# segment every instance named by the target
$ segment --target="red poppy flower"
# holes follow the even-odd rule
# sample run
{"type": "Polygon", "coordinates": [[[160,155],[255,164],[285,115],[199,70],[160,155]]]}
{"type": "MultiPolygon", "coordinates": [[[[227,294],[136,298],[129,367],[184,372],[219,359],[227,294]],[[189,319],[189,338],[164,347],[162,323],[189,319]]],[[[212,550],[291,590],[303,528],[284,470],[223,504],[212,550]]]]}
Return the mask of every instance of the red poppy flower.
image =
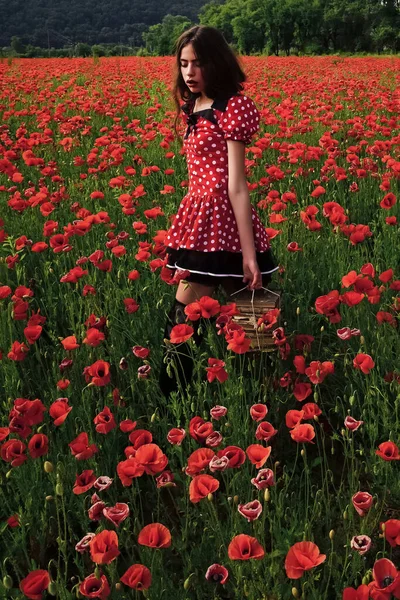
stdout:
{"type": "Polygon", "coordinates": [[[227,569],[223,566],[219,564],[215,563],[208,568],[206,573],[205,578],[209,581],[223,585],[227,582],[229,574],[227,569]]]}
{"type": "Polygon", "coordinates": [[[256,538],[250,536],[245,534],[239,534],[233,538],[228,547],[228,555],[231,560],[245,560],[254,559],[259,560],[263,558],[265,554],[265,552],[263,548],[256,538]]]}
{"type": "Polygon", "coordinates": [[[189,496],[191,502],[196,503],[208,496],[208,494],[215,492],[219,487],[219,481],[210,475],[202,474],[203,475],[198,475],[193,478],[189,486],[189,496]]]}
{"type": "Polygon", "coordinates": [[[225,369],[225,362],[221,360],[214,358],[208,358],[208,367],[206,367],[207,375],[207,379],[210,384],[216,379],[221,383],[224,383],[228,378],[228,374],[225,369]]]}
{"type": "Polygon", "coordinates": [[[167,527],[160,523],[152,523],[144,527],[143,527],[139,534],[138,539],[139,544],[153,548],[167,548],[171,546],[171,533],[167,527]]]}
{"type": "Polygon", "coordinates": [[[227,414],[227,408],[223,406],[219,405],[217,405],[210,409],[210,415],[212,419],[219,420],[227,414]]]}
{"type": "Polygon", "coordinates": [[[39,569],[31,572],[20,582],[19,589],[25,596],[31,600],[41,600],[43,592],[47,589],[50,583],[50,577],[48,571],[39,569]]]}
{"type": "Polygon", "coordinates": [[[201,417],[197,416],[192,418],[189,424],[189,432],[190,436],[198,442],[202,443],[213,431],[213,425],[211,422],[207,422],[201,417]]]}
{"type": "Polygon", "coordinates": [[[246,353],[249,349],[251,344],[251,339],[246,337],[246,334],[244,330],[240,331],[236,330],[227,336],[228,345],[227,349],[232,351],[238,354],[242,354],[246,353]]]}
{"type": "Polygon", "coordinates": [[[152,433],[150,431],[143,429],[137,429],[132,431],[129,436],[129,440],[133,446],[134,449],[136,450],[141,446],[152,443],[153,439],[152,433]]]}
{"type": "Polygon", "coordinates": [[[106,361],[101,360],[97,360],[96,362],[89,366],[85,368],[84,372],[87,382],[91,377],[91,383],[96,386],[104,386],[108,384],[111,380],[110,369],[110,364],[106,361]]]}
{"type": "Polygon", "coordinates": [[[77,495],[84,493],[93,487],[94,483],[96,480],[96,476],[93,470],[85,470],[79,475],[77,475],[74,485],[73,489],[73,493],[77,495]]]}
{"type": "Polygon", "coordinates": [[[268,409],[266,405],[258,403],[259,404],[255,404],[250,407],[250,415],[253,421],[259,422],[263,420],[267,414],[268,413],[268,409]]]}
{"type": "Polygon", "coordinates": [[[343,596],[342,600],[369,600],[370,596],[370,591],[368,585],[363,584],[356,589],[350,587],[343,589],[343,596]]]}
{"type": "Polygon", "coordinates": [[[350,431],[355,431],[365,422],[361,421],[358,421],[352,417],[348,415],[345,419],[344,424],[346,428],[350,431]]]}
{"type": "Polygon", "coordinates": [[[372,506],[373,501],[373,497],[367,492],[362,492],[360,491],[353,495],[352,500],[353,505],[358,514],[362,517],[365,516],[372,506]]]}
{"type": "Polygon", "coordinates": [[[315,302],[315,307],[317,312],[324,315],[328,317],[330,322],[334,324],[341,321],[341,317],[337,309],[340,302],[340,295],[337,290],[333,290],[326,295],[318,297],[315,302]]]}
{"type": "Polygon", "coordinates": [[[245,504],[238,504],[238,512],[243,516],[250,522],[258,519],[262,512],[262,505],[258,500],[254,500],[245,504]]]}
{"type": "Polygon", "coordinates": [[[389,559],[383,558],[376,561],[373,567],[373,581],[370,585],[372,591],[376,591],[385,594],[385,598],[390,599],[392,593],[396,598],[400,596],[400,573],[392,562],[389,559]]]}
{"type": "Polygon", "coordinates": [[[120,580],[126,585],[131,588],[136,590],[141,591],[150,587],[152,579],[151,573],[149,569],[143,565],[139,564],[135,564],[129,567],[120,580]]]}
{"type": "Polygon", "coordinates": [[[127,460],[119,462],[117,465],[117,473],[121,481],[122,485],[126,487],[132,485],[133,478],[140,477],[144,472],[144,467],[137,462],[134,458],[128,458],[127,460]]]}
{"type": "Polygon", "coordinates": [[[98,328],[89,328],[86,333],[86,337],[84,338],[82,343],[87,345],[91,347],[96,347],[100,345],[101,343],[105,338],[105,334],[97,329],[98,328]]]}
{"type": "Polygon", "coordinates": [[[193,334],[194,330],[191,326],[184,324],[176,325],[171,329],[170,335],[170,339],[171,343],[176,344],[182,343],[187,341],[193,334]]]}
{"type": "Polygon", "coordinates": [[[395,205],[397,200],[395,195],[393,193],[389,192],[389,193],[385,195],[383,199],[381,200],[380,205],[383,209],[388,210],[389,210],[395,205]]]}
{"type": "Polygon", "coordinates": [[[7,462],[11,463],[11,467],[16,467],[21,465],[27,460],[27,456],[24,453],[26,449],[26,445],[22,441],[15,439],[10,439],[3,444],[0,451],[2,459],[7,462]]]}
{"type": "Polygon", "coordinates": [[[272,437],[276,435],[277,431],[272,425],[272,424],[266,421],[264,421],[259,424],[256,431],[255,436],[257,440],[262,440],[268,442],[272,437]]]}
{"type": "Polygon", "coordinates": [[[48,453],[48,437],[44,434],[38,433],[33,435],[28,444],[28,449],[30,456],[34,459],[44,455],[48,453]]]}
{"type": "Polygon", "coordinates": [[[271,446],[265,447],[260,444],[251,444],[246,450],[246,454],[249,459],[251,463],[255,465],[257,469],[263,466],[269,457],[271,453],[271,446]]]}
{"type": "Polygon", "coordinates": [[[206,468],[215,455],[214,451],[209,448],[199,448],[193,452],[188,458],[188,465],[185,471],[187,475],[193,476],[198,474],[206,468]]]}
{"type": "Polygon", "coordinates": [[[371,548],[372,542],[371,538],[365,535],[361,535],[357,536],[354,536],[351,540],[350,544],[351,548],[357,552],[361,556],[365,554],[371,548]]]}
{"type": "Polygon", "coordinates": [[[318,546],[312,542],[306,541],[296,543],[290,548],[285,560],[285,568],[288,578],[293,579],[299,579],[303,575],[305,571],[309,570],[319,565],[326,560],[326,555],[320,553],[318,546]]]}
{"type": "Polygon", "coordinates": [[[238,468],[244,463],[246,459],[246,455],[244,451],[240,447],[234,446],[227,446],[227,447],[218,451],[217,455],[218,457],[227,456],[229,460],[228,467],[231,468],[238,468]]]}
{"type": "Polygon", "coordinates": [[[117,503],[111,507],[104,507],[102,511],[104,517],[113,523],[117,528],[129,515],[130,510],[129,507],[126,503],[117,503]]]}
{"type": "Polygon", "coordinates": [[[385,461],[400,460],[400,453],[399,449],[395,443],[390,441],[388,441],[379,445],[378,450],[376,450],[376,455],[380,457],[385,461]]]}
{"type": "Polygon", "coordinates": [[[323,382],[327,375],[334,373],[334,364],[330,361],[325,361],[321,363],[320,361],[312,361],[307,369],[305,369],[305,373],[313,384],[318,384],[323,382]]]}
{"type": "Polygon", "coordinates": [[[296,399],[301,402],[305,400],[312,392],[312,388],[310,383],[296,382],[293,389],[293,393],[296,399]]]}
{"type": "Polygon", "coordinates": [[[106,600],[111,592],[109,584],[107,579],[105,575],[101,575],[98,579],[95,574],[91,574],[82,581],[79,586],[79,590],[80,594],[87,598],[98,598],[101,600],[106,600]]]}
{"type": "Polygon", "coordinates": [[[72,455],[78,460],[83,460],[91,458],[94,454],[98,452],[98,447],[94,444],[89,445],[89,442],[87,433],[83,432],[76,437],[73,441],[68,444],[71,450],[72,455]]]}
{"type": "Polygon", "coordinates": [[[104,530],[94,536],[89,545],[91,558],[96,564],[109,564],[121,553],[118,549],[118,537],[116,531],[104,530]]]}
{"type": "Polygon", "coordinates": [[[260,469],[256,477],[251,479],[251,483],[259,490],[264,490],[275,485],[275,480],[273,471],[268,468],[266,469],[260,469]]]}
{"type": "Polygon", "coordinates": [[[396,519],[390,519],[385,522],[380,524],[382,530],[384,529],[384,535],[386,540],[390,545],[392,547],[400,546],[400,520],[396,519]],[[384,528],[383,527],[384,524],[384,528]]]}
{"type": "Polygon", "coordinates": [[[106,434],[108,433],[117,426],[115,420],[115,419],[108,406],[104,406],[106,407],[92,420],[96,426],[96,431],[102,434],[106,434]]]}
{"type": "Polygon", "coordinates": [[[139,463],[147,474],[154,475],[164,470],[168,463],[168,459],[166,455],[162,452],[158,445],[152,443],[140,446],[135,455],[135,459],[137,463],[139,463]]]}
{"type": "Polygon", "coordinates": [[[368,354],[360,353],[354,358],[353,362],[353,366],[357,369],[361,370],[364,374],[369,374],[371,369],[375,366],[375,364],[372,358],[368,354]]]}
{"type": "Polygon", "coordinates": [[[304,420],[308,420],[312,419],[316,416],[318,416],[323,413],[322,412],[318,405],[316,403],[310,402],[311,403],[307,403],[302,406],[302,410],[304,413],[304,420]]]}
{"type": "Polygon", "coordinates": [[[70,336],[65,338],[61,341],[61,343],[66,351],[70,351],[80,347],[80,346],[77,342],[75,336],[70,336]]]}
{"type": "Polygon", "coordinates": [[[286,426],[290,429],[291,429],[300,424],[304,417],[304,410],[298,411],[300,410],[289,410],[286,414],[285,420],[286,426]]]}
{"type": "Polygon", "coordinates": [[[182,442],[186,435],[186,433],[185,429],[181,428],[173,428],[168,432],[167,436],[167,440],[172,444],[175,445],[180,446],[182,442]]]}
{"type": "Polygon", "coordinates": [[[64,422],[72,408],[73,407],[68,405],[68,398],[61,398],[50,404],[49,413],[53,420],[54,419],[53,423],[56,427],[60,426],[64,422]]]}
{"type": "Polygon", "coordinates": [[[294,428],[290,430],[290,434],[293,440],[298,443],[308,443],[306,442],[315,443],[311,441],[315,436],[315,431],[311,424],[297,424],[294,428]]]}

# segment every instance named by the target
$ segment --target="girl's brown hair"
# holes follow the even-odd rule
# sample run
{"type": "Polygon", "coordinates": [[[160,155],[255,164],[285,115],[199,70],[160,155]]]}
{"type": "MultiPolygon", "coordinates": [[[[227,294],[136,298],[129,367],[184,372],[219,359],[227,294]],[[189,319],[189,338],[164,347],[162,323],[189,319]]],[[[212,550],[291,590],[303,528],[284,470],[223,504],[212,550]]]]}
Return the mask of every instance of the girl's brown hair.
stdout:
{"type": "Polygon", "coordinates": [[[177,131],[177,124],[181,110],[180,99],[186,102],[195,99],[200,93],[192,93],[186,84],[181,74],[180,59],[182,50],[186,45],[191,44],[202,67],[205,84],[205,94],[210,98],[214,99],[218,97],[229,97],[243,90],[243,84],[246,80],[246,76],[235,53],[226,41],[222,33],[217,28],[206,26],[195,26],[181,34],[175,44],[174,53],[176,57],[175,70],[175,79],[173,89],[173,99],[176,106],[176,114],[173,127],[180,143],[182,142],[177,131]]]}

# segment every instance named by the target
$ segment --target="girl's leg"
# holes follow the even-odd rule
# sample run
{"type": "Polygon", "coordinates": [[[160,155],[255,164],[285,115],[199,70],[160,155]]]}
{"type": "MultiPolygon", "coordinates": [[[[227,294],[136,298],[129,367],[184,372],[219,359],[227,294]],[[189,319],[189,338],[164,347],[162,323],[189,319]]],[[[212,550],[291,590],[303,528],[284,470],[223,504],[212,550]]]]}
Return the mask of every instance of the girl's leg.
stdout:
{"type": "Polygon", "coordinates": [[[187,281],[187,282],[180,281],[178,287],[176,295],[176,300],[186,305],[199,300],[203,296],[211,296],[215,290],[218,284],[218,281],[214,284],[205,284],[197,282],[192,281],[192,282],[187,281]]]}
{"type": "MultiPolygon", "coordinates": [[[[184,390],[191,379],[194,365],[192,355],[193,350],[190,341],[177,345],[176,349],[167,347],[163,354],[160,371],[159,382],[160,388],[167,399],[172,391],[177,391],[179,383],[184,390]],[[167,373],[167,367],[170,362],[170,374],[167,373]]],[[[211,296],[218,284],[211,282],[209,284],[193,282],[189,285],[180,281],[175,299],[168,315],[168,319],[165,327],[163,339],[169,339],[172,328],[176,325],[186,323],[186,316],[184,309],[186,305],[199,299],[205,295],[211,296]]],[[[199,347],[203,338],[203,334],[199,334],[195,324],[193,338],[197,346],[199,347]]]]}

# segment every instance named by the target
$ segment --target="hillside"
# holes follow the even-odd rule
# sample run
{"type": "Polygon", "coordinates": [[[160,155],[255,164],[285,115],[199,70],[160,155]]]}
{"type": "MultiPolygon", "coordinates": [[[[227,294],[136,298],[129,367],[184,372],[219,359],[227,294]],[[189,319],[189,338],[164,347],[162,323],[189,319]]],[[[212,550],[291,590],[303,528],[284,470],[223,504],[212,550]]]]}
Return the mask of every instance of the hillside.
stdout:
{"type": "Polygon", "coordinates": [[[80,42],[85,42],[90,44],[107,43],[137,45],[141,45],[141,33],[151,25],[161,22],[166,14],[186,16],[196,23],[198,12],[207,0],[174,0],[170,2],[166,0],[115,0],[111,3],[107,0],[43,0],[15,0],[11,2],[0,0],[0,9],[3,25],[0,31],[0,47],[10,45],[11,36],[18,36],[24,44],[31,44],[35,46],[59,48],[80,42]]]}

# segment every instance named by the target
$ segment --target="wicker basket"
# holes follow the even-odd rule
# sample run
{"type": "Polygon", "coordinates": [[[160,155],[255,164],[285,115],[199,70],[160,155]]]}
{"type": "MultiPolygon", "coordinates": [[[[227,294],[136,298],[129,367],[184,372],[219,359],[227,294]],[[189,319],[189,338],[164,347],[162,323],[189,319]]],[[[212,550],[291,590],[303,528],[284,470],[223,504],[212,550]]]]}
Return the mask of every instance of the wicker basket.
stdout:
{"type": "Polygon", "coordinates": [[[240,315],[233,316],[233,321],[241,326],[246,333],[246,337],[250,338],[252,342],[248,352],[270,352],[276,349],[272,332],[275,328],[279,326],[280,314],[279,312],[278,321],[272,328],[261,327],[257,327],[257,323],[260,318],[271,309],[281,309],[281,292],[272,291],[266,288],[259,290],[249,290],[247,287],[231,294],[231,298],[236,304],[240,315]]]}

